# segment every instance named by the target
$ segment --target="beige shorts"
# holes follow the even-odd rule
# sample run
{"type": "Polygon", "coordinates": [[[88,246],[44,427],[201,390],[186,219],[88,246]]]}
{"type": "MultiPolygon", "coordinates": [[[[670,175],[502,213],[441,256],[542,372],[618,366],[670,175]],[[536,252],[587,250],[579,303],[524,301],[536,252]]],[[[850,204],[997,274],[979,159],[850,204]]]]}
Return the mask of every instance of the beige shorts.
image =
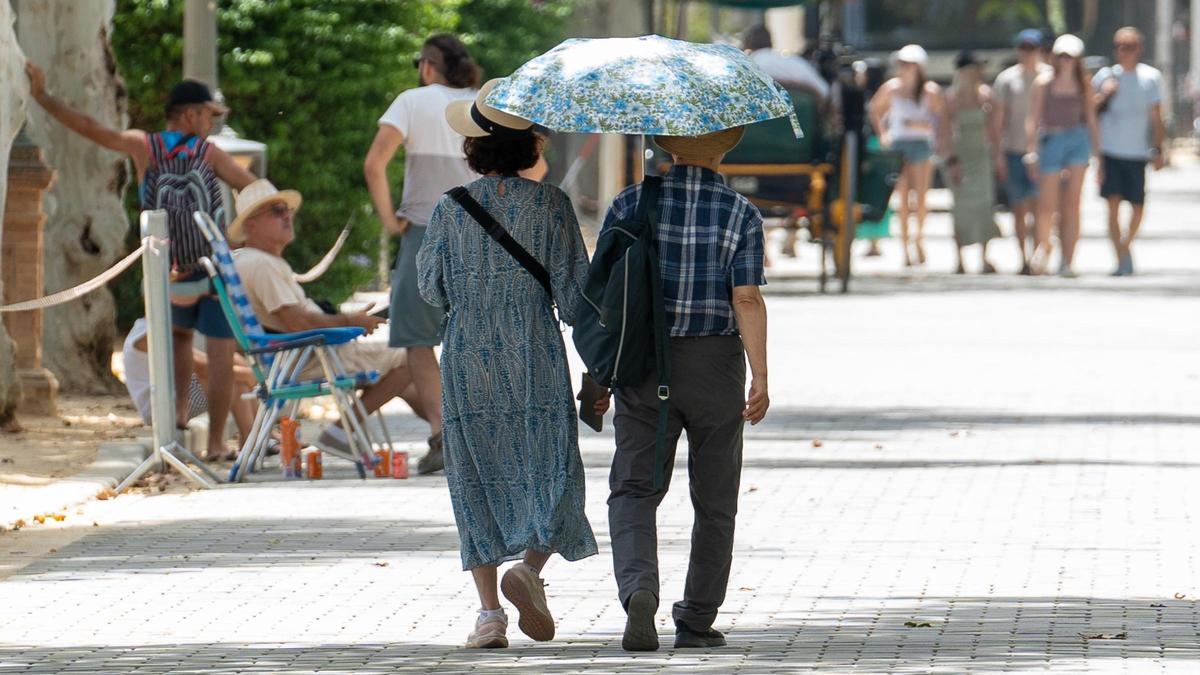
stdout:
{"type": "MultiPolygon", "coordinates": [[[[392,370],[407,367],[406,350],[391,348],[381,342],[353,342],[335,348],[337,354],[347,372],[351,373],[375,370],[382,377],[392,370]]],[[[325,376],[319,362],[314,355],[306,365],[301,374],[302,379],[313,379],[325,376]]]]}

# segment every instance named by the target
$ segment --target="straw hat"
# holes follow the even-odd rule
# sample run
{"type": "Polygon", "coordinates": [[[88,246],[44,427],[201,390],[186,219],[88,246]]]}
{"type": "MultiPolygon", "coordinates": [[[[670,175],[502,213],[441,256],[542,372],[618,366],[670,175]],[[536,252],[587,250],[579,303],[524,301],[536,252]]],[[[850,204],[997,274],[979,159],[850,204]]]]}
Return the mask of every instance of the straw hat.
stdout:
{"type": "Polygon", "coordinates": [[[653,138],[655,144],[670,154],[680,157],[698,159],[706,159],[724,155],[738,145],[744,134],[745,126],[739,126],[695,137],[683,136],[657,136],[653,138]]]}
{"type": "Polygon", "coordinates": [[[1080,58],[1084,55],[1085,47],[1084,42],[1077,36],[1070,34],[1065,34],[1058,37],[1054,43],[1052,51],[1054,55],[1066,55],[1075,58],[1080,58]]]}
{"type": "Polygon", "coordinates": [[[302,196],[297,190],[279,190],[268,180],[263,178],[254,181],[237,193],[235,200],[235,205],[237,216],[227,229],[227,239],[234,243],[241,243],[245,240],[244,227],[245,220],[261,206],[275,202],[283,202],[294,211],[299,209],[302,202],[302,196]]]}
{"type": "Polygon", "coordinates": [[[454,131],[465,137],[478,137],[509,134],[529,131],[533,125],[531,121],[499,110],[485,103],[487,97],[501,80],[498,78],[487,81],[480,89],[474,101],[461,100],[450,103],[445,110],[446,120],[454,131]]]}
{"type": "Polygon", "coordinates": [[[926,66],[928,62],[928,55],[925,49],[918,45],[914,44],[910,44],[903,47],[896,52],[895,58],[898,62],[915,64],[922,67],[926,66]]]}

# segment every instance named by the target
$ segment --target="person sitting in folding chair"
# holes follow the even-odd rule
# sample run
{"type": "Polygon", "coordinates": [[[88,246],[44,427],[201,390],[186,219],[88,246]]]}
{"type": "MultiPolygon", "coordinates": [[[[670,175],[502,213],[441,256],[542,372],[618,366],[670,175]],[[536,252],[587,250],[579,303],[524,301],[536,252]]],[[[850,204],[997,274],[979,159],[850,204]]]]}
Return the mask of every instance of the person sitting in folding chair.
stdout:
{"type": "MultiPolygon", "coordinates": [[[[326,314],[302,289],[291,266],[282,257],[283,251],[295,238],[293,218],[302,201],[301,194],[293,190],[280,191],[266,179],[259,179],[238,193],[236,200],[237,216],[228,229],[228,240],[243,247],[233,251],[234,263],[252,307],[262,325],[270,332],[293,332],[332,327],[361,327],[370,335],[384,320],[363,312],[326,314]]],[[[379,380],[363,390],[361,399],[367,413],[372,413],[396,396],[402,397],[423,420],[427,415],[413,385],[404,350],[390,348],[384,343],[358,340],[336,347],[338,356],[349,371],[377,371],[381,376],[379,380]]],[[[350,453],[350,443],[340,422],[326,427],[316,440],[317,445],[350,453]]],[[[313,358],[300,376],[318,378],[323,376],[319,362],[313,358]]]]}

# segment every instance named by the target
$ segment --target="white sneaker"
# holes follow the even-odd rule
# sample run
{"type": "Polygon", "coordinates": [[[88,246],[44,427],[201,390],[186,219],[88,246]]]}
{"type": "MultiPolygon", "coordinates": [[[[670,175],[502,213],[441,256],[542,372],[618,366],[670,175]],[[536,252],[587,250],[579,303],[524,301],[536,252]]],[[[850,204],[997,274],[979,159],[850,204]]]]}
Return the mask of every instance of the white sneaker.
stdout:
{"type": "Polygon", "coordinates": [[[507,648],[509,644],[506,635],[507,623],[507,617],[502,613],[498,615],[486,616],[481,613],[477,620],[475,628],[469,635],[465,647],[471,649],[507,648]]]}
{"type": "Polygon", "coordinates": [[[544,589],[544,583],[534,568],[524,563],[517,563],[502,576],[501,589],[507,599],[515,605],[520,613],[518,625],[521,631],[536,641],[551,641],[555,634],[554,621],[548,609],[544,589]]]}

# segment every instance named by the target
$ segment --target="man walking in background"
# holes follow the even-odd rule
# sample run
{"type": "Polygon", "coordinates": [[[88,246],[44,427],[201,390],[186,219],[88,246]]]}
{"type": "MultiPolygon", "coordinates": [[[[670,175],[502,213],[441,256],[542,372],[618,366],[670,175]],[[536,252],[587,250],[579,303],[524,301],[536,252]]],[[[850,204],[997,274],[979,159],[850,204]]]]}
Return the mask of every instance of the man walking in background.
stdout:
{"type": "Polygon", "coordinates": [[[443,115],[450,101],[475,99],[481,74],[462,42],[451,35],[436,35],[426,40],[414,65],[418,68],[420,87],[402,92],[378,121],[378,132],[364,162],[364,174],[374,205],[385,231],[402,239],[391,281],[390,326],[389,347],[405,349],[415,388],[430,422],[429,452],[418,462],[418,473],[427,474],[443,469],[442,445],[441,381],[434,349],[442,340],[444,310],[425,303],[418,294],[416,257],[434,207],[446,190],[472,182],[477,176],[468,168],[462,147],[464,139],[450,128],[443,115]],[[404,182],[400,210],[394,210],[386,168],[402,145],[405,150],[404,182]]]}
{"type": "Polygon", "coordinates": [[[1100,176],[1102,197],[1107,200],[1109,213],[1109,235],[1118,261],[1113,276],[1127,276],[1133,274],[1131,245],[1140,227],[1144,213],[1146,163],[1152,161],[1156,171],[1165,165],[1164,145],[1165,131],[1161,107],[1162,91],[1161,74],[1157,69],[1139,62],[1143,48],[1143,39],[1139,30],[1132,27],[1118,29],[1114,37],[1115,65],[1098,70],[1093,80],[1099,118],[1102,160],[1100,176]],[[1122,201],[1128,201],[1132,208],[1128,224],[1123,233],[1120,221],[1120,206],[1122,201]]]}
{"type": "Polygon", "coordinates": [[[1028,234],[1034,231],[1032,220],[1036,210],[1037,186],[1029,176],[1022,161],[1027,148],[1025,124],[1029,108],[1033,82],[1039,74],[1053,68],[1041,61],[1041,50],[1044,40],[1042,33],[1034,28],[1020,31],[1015,40],[1018,63],[998,74],[993,85],[993,137],[1001,139],[1001,148],[995,150],[994,165],[997,178],[1005,184],[1008,204],[1014,217],[1014,228],[1022,259],[1021,274],[1030,274],[1029,259],[1036,242],[1028,234]]]}

